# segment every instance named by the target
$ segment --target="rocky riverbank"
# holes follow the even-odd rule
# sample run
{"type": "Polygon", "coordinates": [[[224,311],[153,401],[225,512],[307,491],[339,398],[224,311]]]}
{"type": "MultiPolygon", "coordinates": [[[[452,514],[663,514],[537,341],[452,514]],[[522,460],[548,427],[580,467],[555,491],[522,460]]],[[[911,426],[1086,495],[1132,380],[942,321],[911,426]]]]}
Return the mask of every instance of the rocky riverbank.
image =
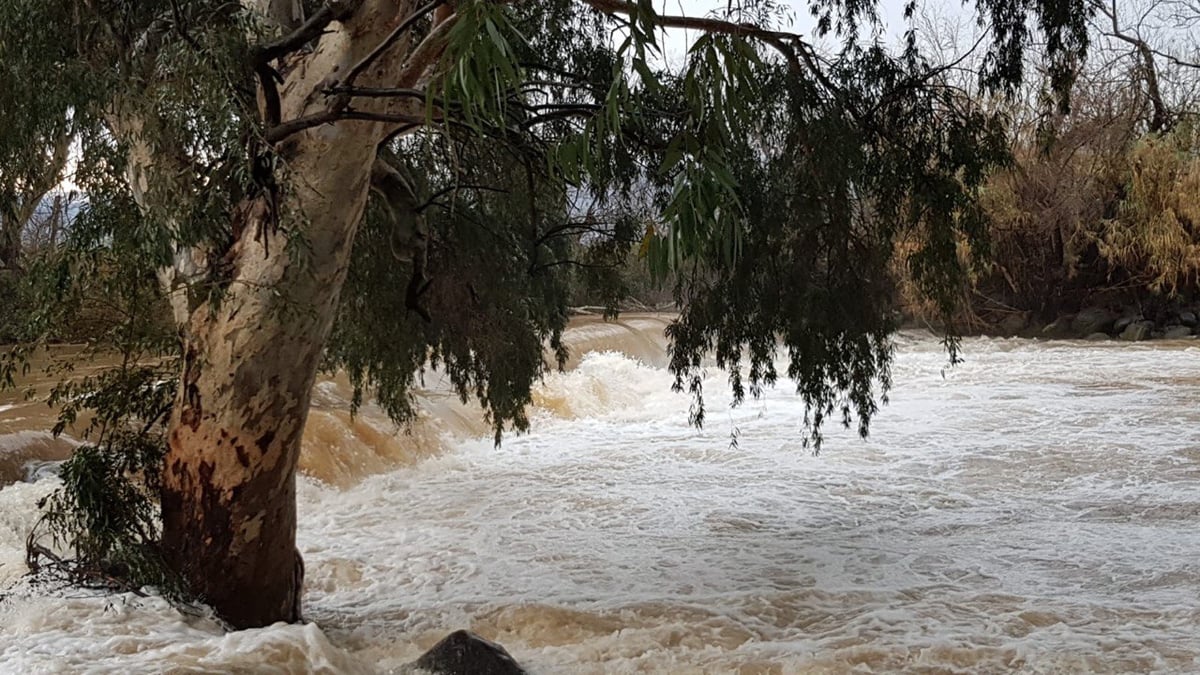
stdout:
{"type": "Polygon", "coordinates": [[[1013,312],[988,329],[977,332],[1004,337],[1022,337],[1048,339],[1071,339],[1141,341],[1153,339],[1186,339],[1198,334],[1200,327],[1200,308],[1184,308],[1150,314],[1131,308],[1088,307],[1075,314],[1064,314],[1047,323],[1036,321],[1030,312],[1013,312]]]}

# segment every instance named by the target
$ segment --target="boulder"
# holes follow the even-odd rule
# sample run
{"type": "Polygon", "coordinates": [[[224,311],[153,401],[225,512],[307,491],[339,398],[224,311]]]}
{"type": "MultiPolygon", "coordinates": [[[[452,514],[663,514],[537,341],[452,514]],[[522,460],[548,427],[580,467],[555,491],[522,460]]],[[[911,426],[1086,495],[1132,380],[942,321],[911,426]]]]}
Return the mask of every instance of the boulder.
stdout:
{"type": "Polygon", "coordinates": [[[997,325],[997,328],[1003,336],[1009,337],[1018,335],[1028,327],[1029,317],[1028,312],[1014,312],[1006,315],[997,325]]]}
{"type": "Polygon", "coordinates": [[[1189,337],[1192,333],[1192,328],[1186,326],[1176,325],[1172,325],[1164,328],[1163,335],[1163,339],[1179,339],[1189,337]]]}
{"type": "Polygon", "coordinates": [[[1092,307],[1081,310],[1071,321],[1071,329],[1074,334],[1082,336],[1098,333],[1107,333],[1111,330],[1118,317],[1112,312],[1104,308],[1092,307]]]}
{"type": "Polygon", "coordinates": [[[1140,314],[1126,314],[1115,321],[1112,329],[1115,334],[1120,334],[1131,324],[1144,320],[1144,317],[1140,314]]]}
{"type": "Polygon", "coordinates": [[[418,672],[436,675],[529,675],[503,647],[466,630],[457,630],[439,642],[403,671],[410,673],[418,672]]]}
{"type": "Polygon", "coordinates": [[[1096,332],[1088,335],[1083,339],[1090,341],[1102,341],[1111,339],[1111,336],[1106,333],[1102,332],[1096,332]]]}
{"type": "Polygon", "coordinates": [[[1151,321],[1140,320],[1128,324],[1120,334],[1120,339],[1130,341],[1140,341],[1150,339],[1154,325],[1151,321]]]}
{"type": "Polygon", "coordinates": [[[1178,316],[1180,324],[1189,327],[1196,327],[1200,321],[1199,322],[1197,316],[1194,312],[1188,311],[1181,311],[1178,316]]]}
{"type": "Polygon", "coordinates": [[[1061,316],[1053,322],[1044,327],[1042,331],[1042,338],[1058,339],[1070,337],[1072,335],[1071,324],[1072,316],[1061,316]]]}

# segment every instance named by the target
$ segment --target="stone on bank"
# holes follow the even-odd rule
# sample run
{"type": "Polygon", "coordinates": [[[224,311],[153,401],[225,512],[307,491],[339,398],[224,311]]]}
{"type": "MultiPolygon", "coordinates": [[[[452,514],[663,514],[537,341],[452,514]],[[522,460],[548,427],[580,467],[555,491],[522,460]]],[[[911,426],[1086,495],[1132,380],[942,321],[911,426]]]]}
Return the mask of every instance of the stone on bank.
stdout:
{"type": "Polygon", "coordinates": [[[1097,333],[1109,333],[1118,318],[1116,314],[1104,308],[1096,307],[1081,310],[1071,321],[1071,331],[1077,335],[1089,335],[1097,333]]]}
{"type": "Polygon", "coordinates": [[[1186,326],[1176,325],[1164,327],[1163,338],[1166,339],[1180,339],[1188,337],[1192,334],[1192,329],[1186,326]]]}
{"type": "Polygon", "coordinates": [[[1152,321],[1143,320],[1139,321],[1135,321],[1127,325],[1120,334],[1120,339],[1128,341],[1142,341],[1151,338],[1154,326],[1152,321]]]}

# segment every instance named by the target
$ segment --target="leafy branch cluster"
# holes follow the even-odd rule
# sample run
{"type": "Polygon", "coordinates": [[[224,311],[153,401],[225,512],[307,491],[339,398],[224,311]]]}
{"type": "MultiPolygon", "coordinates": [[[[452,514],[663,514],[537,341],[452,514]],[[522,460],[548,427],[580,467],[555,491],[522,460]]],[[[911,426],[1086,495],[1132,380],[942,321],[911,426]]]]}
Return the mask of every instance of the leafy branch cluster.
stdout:
{"type": "MultiPolygon", "coordinates": [[[[105,298],[116,316],[95,340],[119,349],[120,368],[64,384],[51,399],[63,407],[63,430],[90,410],[89,441],[63,469],[64,488],[45,503],[50,540],[66,544],[83,571],[125,567],[137,580],[153,577],[154,504],[169,408],[175,400],[179,352],[188,343],[198,378],[204,349],[232,335],[205,332],[249,269],[286,281],[245,293],[247,311],[321,312],[304,292],[338,300],[337,313],[295,322],[297,344],[318,347],[332,324],[322,366],[350,374],[357,406],[370,395],[398,422],[413,418],[413,386],[430,367],[447,375],[462,398],[479,400],[496,430],[527,428],[532,384],[566,354],[562,340],[572,289],[582,281],[601,285],[615,306],[622,284],[618,268],[634,253],[674,294],[681,312],[669,329],[674,385],[695,395],[691,420],[702,425],[704,359],[714,354],[739,403],[786,376],[802,399],[806,437],[817,444],[829,419],[866,431],[891,378],[895,261],[902,257],[919,292],[951,318],[967,271],[960,246],[981,256],[989,249],[978,201],[987,172],[1009,160],[1003,115],[984,100],[1013,94],[1025,73],[1024,49],[1038,32],[1045,40],[1049,90],[1062,103],[1087,40],[1085,0],[978,0],[992,37],[977,72],[983,97],[963,96],[911,38],[896,55],[862,36],[877,20],[870,0],[831,0],[812,4],[827,51],[784,29],[782,4],[768,0],[735,3],[709,17],[661,14],[651,0],[548,0],[532,3],[473,0],[388,3],[348,0],[298,3],[153,0],[147,2],[0,0],[0,36],[0,57],[0,112],[15,125],[0,143],[0,170],[22,178],[45,170],[47,152],[69,127],[80,157],[73,179],[88,199],[63,248],[31,268],[32,320],[25,342],[43,340],[65,311],[105,298]],[[330,166],[353,166],[362,180],[335,184],[349,194],[321,195],[309,183],[322,169],[295,170],[302,139],[338,138],[330,166]],[[373,40],[314,83],[306,70],[333,41],[353,41],[358,30],[373,40]],[[680,70],[662,66],[662,36],[673,29],[698,31],[680,70]],[[346,199],[350,224],[304,212],[301,193],[317,202],[346,199]]],[[[0,190],[0,206],[11,212],[26,197],[0,190]]],[[[52,554],[34,538],[33,553],[52,554]]]]}

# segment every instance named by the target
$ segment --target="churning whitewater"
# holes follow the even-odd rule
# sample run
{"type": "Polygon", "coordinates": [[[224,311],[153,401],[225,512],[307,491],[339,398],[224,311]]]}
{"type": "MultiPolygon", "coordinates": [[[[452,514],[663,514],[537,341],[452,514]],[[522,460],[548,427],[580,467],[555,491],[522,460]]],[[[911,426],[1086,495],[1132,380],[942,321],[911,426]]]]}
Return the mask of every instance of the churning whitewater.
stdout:
{"type": "MultiPolygon", "coordinates": [[[[0,669],[4,672],[260,672],[385,673],[404,665],[454,628],[469,628],[503,644],[535,673],[1080,672],[1185,672],[1200,669],[1200,405],[1200,350],[1183,341],[1145,345],[974,339],[964,341],[965,363],[951,369],[936,338],[900,335],[891,403],[876,418],[869,441],[832,427],[818,457],[802,446],[801,404],[785,385],[730,411],[723,374],[713,369],[705,387],[710,413],[704,431],[687,426],[688,396],[670,393],[659,318],[573,327],[568,337],[577,354],[569,371],[549,376],[537,390],[532,432],[493,447],[487,428],[428,374],[421,402],[426,415],[411,433],[397,432],[371,408],[352,420],[344,412],[347,385],[334,379],[321,383],[306,440],[298,541],[307,563],[306,623],[224,635],[210,619],[181,616],[160,599],[32,590],[22,582],[24,537],[37,516],[34,502],[56,486],[53,476],[0,488],[0,587],[11,590],[0,606],[0,669]]],[[[18,420],[21,407],[0,412],[0,453],[20,452],[14,433],[45,444],[18,420]]]]}

